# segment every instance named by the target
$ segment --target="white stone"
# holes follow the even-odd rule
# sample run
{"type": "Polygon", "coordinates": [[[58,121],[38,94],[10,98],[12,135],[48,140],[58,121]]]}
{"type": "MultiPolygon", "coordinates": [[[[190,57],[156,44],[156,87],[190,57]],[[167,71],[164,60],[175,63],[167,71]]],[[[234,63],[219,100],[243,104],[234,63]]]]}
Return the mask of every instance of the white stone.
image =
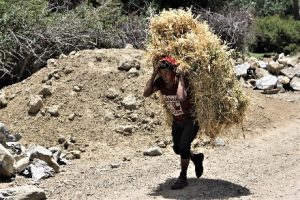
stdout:
{"type": "Polygon", "coordinates": [[[0,143],[0,177],[5,177],[9,178],[14,173],[14,169],[13,166],[15,162],[15,160],[13,156],[11,154],[8,149],[7,149],[2,145],[0,143]]]}
{"type": "Polygon", "coordinates": [[[59,107],[60,106],[54,105],[50,107],[49,106],[48,111],[51,115],[52,116],[56,117],[59,116],[59,107]]]}
{"type": "Polygon", "coordinates": [[[81,91],[81,87],[76,85],[76,86],[73,87],[73,90],[76,92],[80,92],[81,91]]]}
{"type": "Polygon", "coordinates": [[[29,159],[30,158],[26,157],[24,158],[23,158],[19,160],[14,164],[13,169],[14,167],[14,172],[18,174],[24,170],[26,169],[29,164],[29,159]]]}
{"type": "Polygon", "coordinates": [[[290,81],[290,85],[292,89],[296,91],[300,91],[300,78],[296,77],[295,77],[290,81]]]}
{"type": "Polygon", "coordinates": [[[135,68],[131,68],[128,72],[129,75],[132,76],[138,76],[139,74],[138,70],[135,68]]]}
{"type": "Polygon", "coordinates": [[[263,61],[258,61],[257,63],[259,67],[259,68],[266,69],[267,68],[267,64],[263,61]]]}
{"type": "Polygon", "coordinates": [[[235,66],[235,73],[237,77],[243,77],[247,76],[247,70],[251,67],[249,63],[245,62],[247,63],[240,64],[235,66]]]}
{"type": "Polygon", "coordinates": [[[295,76],[296,76],[300,77],[300,66],[298,69],[298,67],[296,68],[286,68],[281,70],[280,72],[286,76],[291,79],[292,78],[295,76]]]}
{"type": "Polygon", "coordinates": [[[30,173],[32,178],[36,180],[47,178],[53,175],[53,169],[49,166],[48,165],[45,161],[38,159],[34,159],[30,165],[29,164],[28,169],[30,173]]]}
{"type": "Polygon", "coordinates": [[[278,81],[278,78],[277,77],[272,75],[267,75],[269,76],[266,76],[256,81],[256,88],[263,90],[269,89],[273,89],[276,85],[278,81]]]}
{"type": "Polygon", "coordinates": [[[29,160],[33,160],[35,158],[45,161],[49,166],[53,168],[55,172],[59,172],[60,167],[59,166],[54,158],[52,154],[52,152],[41,146],[32,144],[34,145],[32,145],[30,146],[25,153],[31,159],[29,160]]]}
{"type": "Polygon", "coordinates": [[[126,109],[132,110],[137,109],[137,103],[136,99],[133,95],[129,95],[127,96],[123,99],[122,104],[125,108],[126,109]]]}
{"type": "Polygon", "coordinates": [[[76,115],[73,113],[69,115],[68,118],[71,122],[72,121],[74,120],[76,115]]]}
{"type": "Polygon", "coordinates": [[[284,53],[281,53],[278,55],[278,59],[283,59],[285,57],[284,53]]]}
{"type": "Polygon", "coordinates": [[[256,68],[255,72],[256,74],[256,78],[259,78],[257,79],[262,78],[266,76],[269,75],[269,72],[266,70],[262,68],[256,68]]]}
{"type": "Polygon", "coordinates": [[[29,110],[27,111],[31,114],[36,114],[43,106],[42,98],[38,95],[33,95],[35,96],[30,96],[30,101],[28,103],[29,110]]]}
{"type": "Polygon", "coordinates": [[[148,156],[158,156],[162,155],[162,151],[160,147],[152,147],[143,152],[143,155],[148,156]]]}
{"type": "Polygon", "coordinates": [[[287,76],[278,76],[278,81],[283,84],[289,84],[290,80],[287,76]]]}

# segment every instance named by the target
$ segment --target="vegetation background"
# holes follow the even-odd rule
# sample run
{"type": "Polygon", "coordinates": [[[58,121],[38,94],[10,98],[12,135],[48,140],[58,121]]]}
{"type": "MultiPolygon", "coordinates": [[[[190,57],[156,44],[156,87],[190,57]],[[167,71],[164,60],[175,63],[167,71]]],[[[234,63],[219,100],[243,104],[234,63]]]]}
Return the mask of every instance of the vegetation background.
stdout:
{"type": "Polygon", "coordinates": [[[251,52],[258,53],[279,53],[292,54],[300,51],[300,31],[299,0],[187,0],[183,1],[175,0],[148,0],[144,1],[138,0],[29,0],[25,1],[15,0],[0,0],[0,88],[13,83],[23,80],[46,65],[47,59],[56,58],[60,55],[83,49],[106,48],[122,48],[128,43],[139,49],[144,49],[147,42],[148,32],[148,18],[164,9],[177,8],[191,8],[195,15],[199,15],[198,19],[207,21],[213,31],[221,37],[228,46],[243,54],[251,52]]]}

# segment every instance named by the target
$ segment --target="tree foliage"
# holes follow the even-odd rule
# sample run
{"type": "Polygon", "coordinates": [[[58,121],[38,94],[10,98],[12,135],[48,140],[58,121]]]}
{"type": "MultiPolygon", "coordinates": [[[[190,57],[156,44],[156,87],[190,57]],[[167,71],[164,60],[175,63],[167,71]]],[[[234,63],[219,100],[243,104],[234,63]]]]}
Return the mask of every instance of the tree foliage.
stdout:
{"type": "Polygon", "coordinates": [[[259,19],[256,24],[255,33],[255,38],[251,46],[252,50],[256,52],[276,52],[280,53],[283,52],[287,54],[296,52],[300,50],[300,21],[296,21],[291,19],[282,19],[280,16],[277,15],[273,16],[269,16],[259,19]]]}

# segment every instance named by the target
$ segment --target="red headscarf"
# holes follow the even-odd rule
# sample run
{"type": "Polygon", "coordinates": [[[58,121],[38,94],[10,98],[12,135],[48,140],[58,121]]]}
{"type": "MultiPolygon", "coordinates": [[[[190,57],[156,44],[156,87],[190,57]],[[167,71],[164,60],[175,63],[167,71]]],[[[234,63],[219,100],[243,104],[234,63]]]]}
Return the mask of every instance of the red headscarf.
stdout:
{"type": "Polygon", "coordinates": [[[165,61],[174,66],[176,66],[176,61],[173,57],[169,56],[165,56],[167,57],[163,57],[163,58],[159,60],[161,61],[165,61]]]}

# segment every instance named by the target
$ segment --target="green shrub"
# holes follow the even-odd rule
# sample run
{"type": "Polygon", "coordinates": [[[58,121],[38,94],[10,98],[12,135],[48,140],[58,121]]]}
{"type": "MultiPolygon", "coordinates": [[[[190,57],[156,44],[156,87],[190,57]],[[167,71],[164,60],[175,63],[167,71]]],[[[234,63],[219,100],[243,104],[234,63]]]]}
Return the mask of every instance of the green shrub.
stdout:
{"type": "Polygon", "coordinates": [[[286,54],[294,53],[300,50],[300,21],[296,21],[292,19],[283,19],[276,15],[274,16],[270,16],[258,19],[255,26],[255,35],[250,45],[250,49],[254,52],[276,52],[280,53],[283,52],[286,54]]]}
{"type": "Polygon", "coordinates": [[[23,1],[11,0],[15,4],[11,4],[6,0],[0,0],[0,66],[0,88],[5,85],[20,81],[45,66],[47,59],[54,58],[63,53],[67,54],[75,50],[102,48],[119,48],[124,47],[126,43],[130,43],[139,48],[143,48],[143,43],[146,37],[147,17],[134,17],[127,15],[122,15],[120,2],[113,0],[102,1],[96,8],[84,3],[71,10],[58,12],[51,12],[47,11],[47,0],[33,0],[23,1]]]}

